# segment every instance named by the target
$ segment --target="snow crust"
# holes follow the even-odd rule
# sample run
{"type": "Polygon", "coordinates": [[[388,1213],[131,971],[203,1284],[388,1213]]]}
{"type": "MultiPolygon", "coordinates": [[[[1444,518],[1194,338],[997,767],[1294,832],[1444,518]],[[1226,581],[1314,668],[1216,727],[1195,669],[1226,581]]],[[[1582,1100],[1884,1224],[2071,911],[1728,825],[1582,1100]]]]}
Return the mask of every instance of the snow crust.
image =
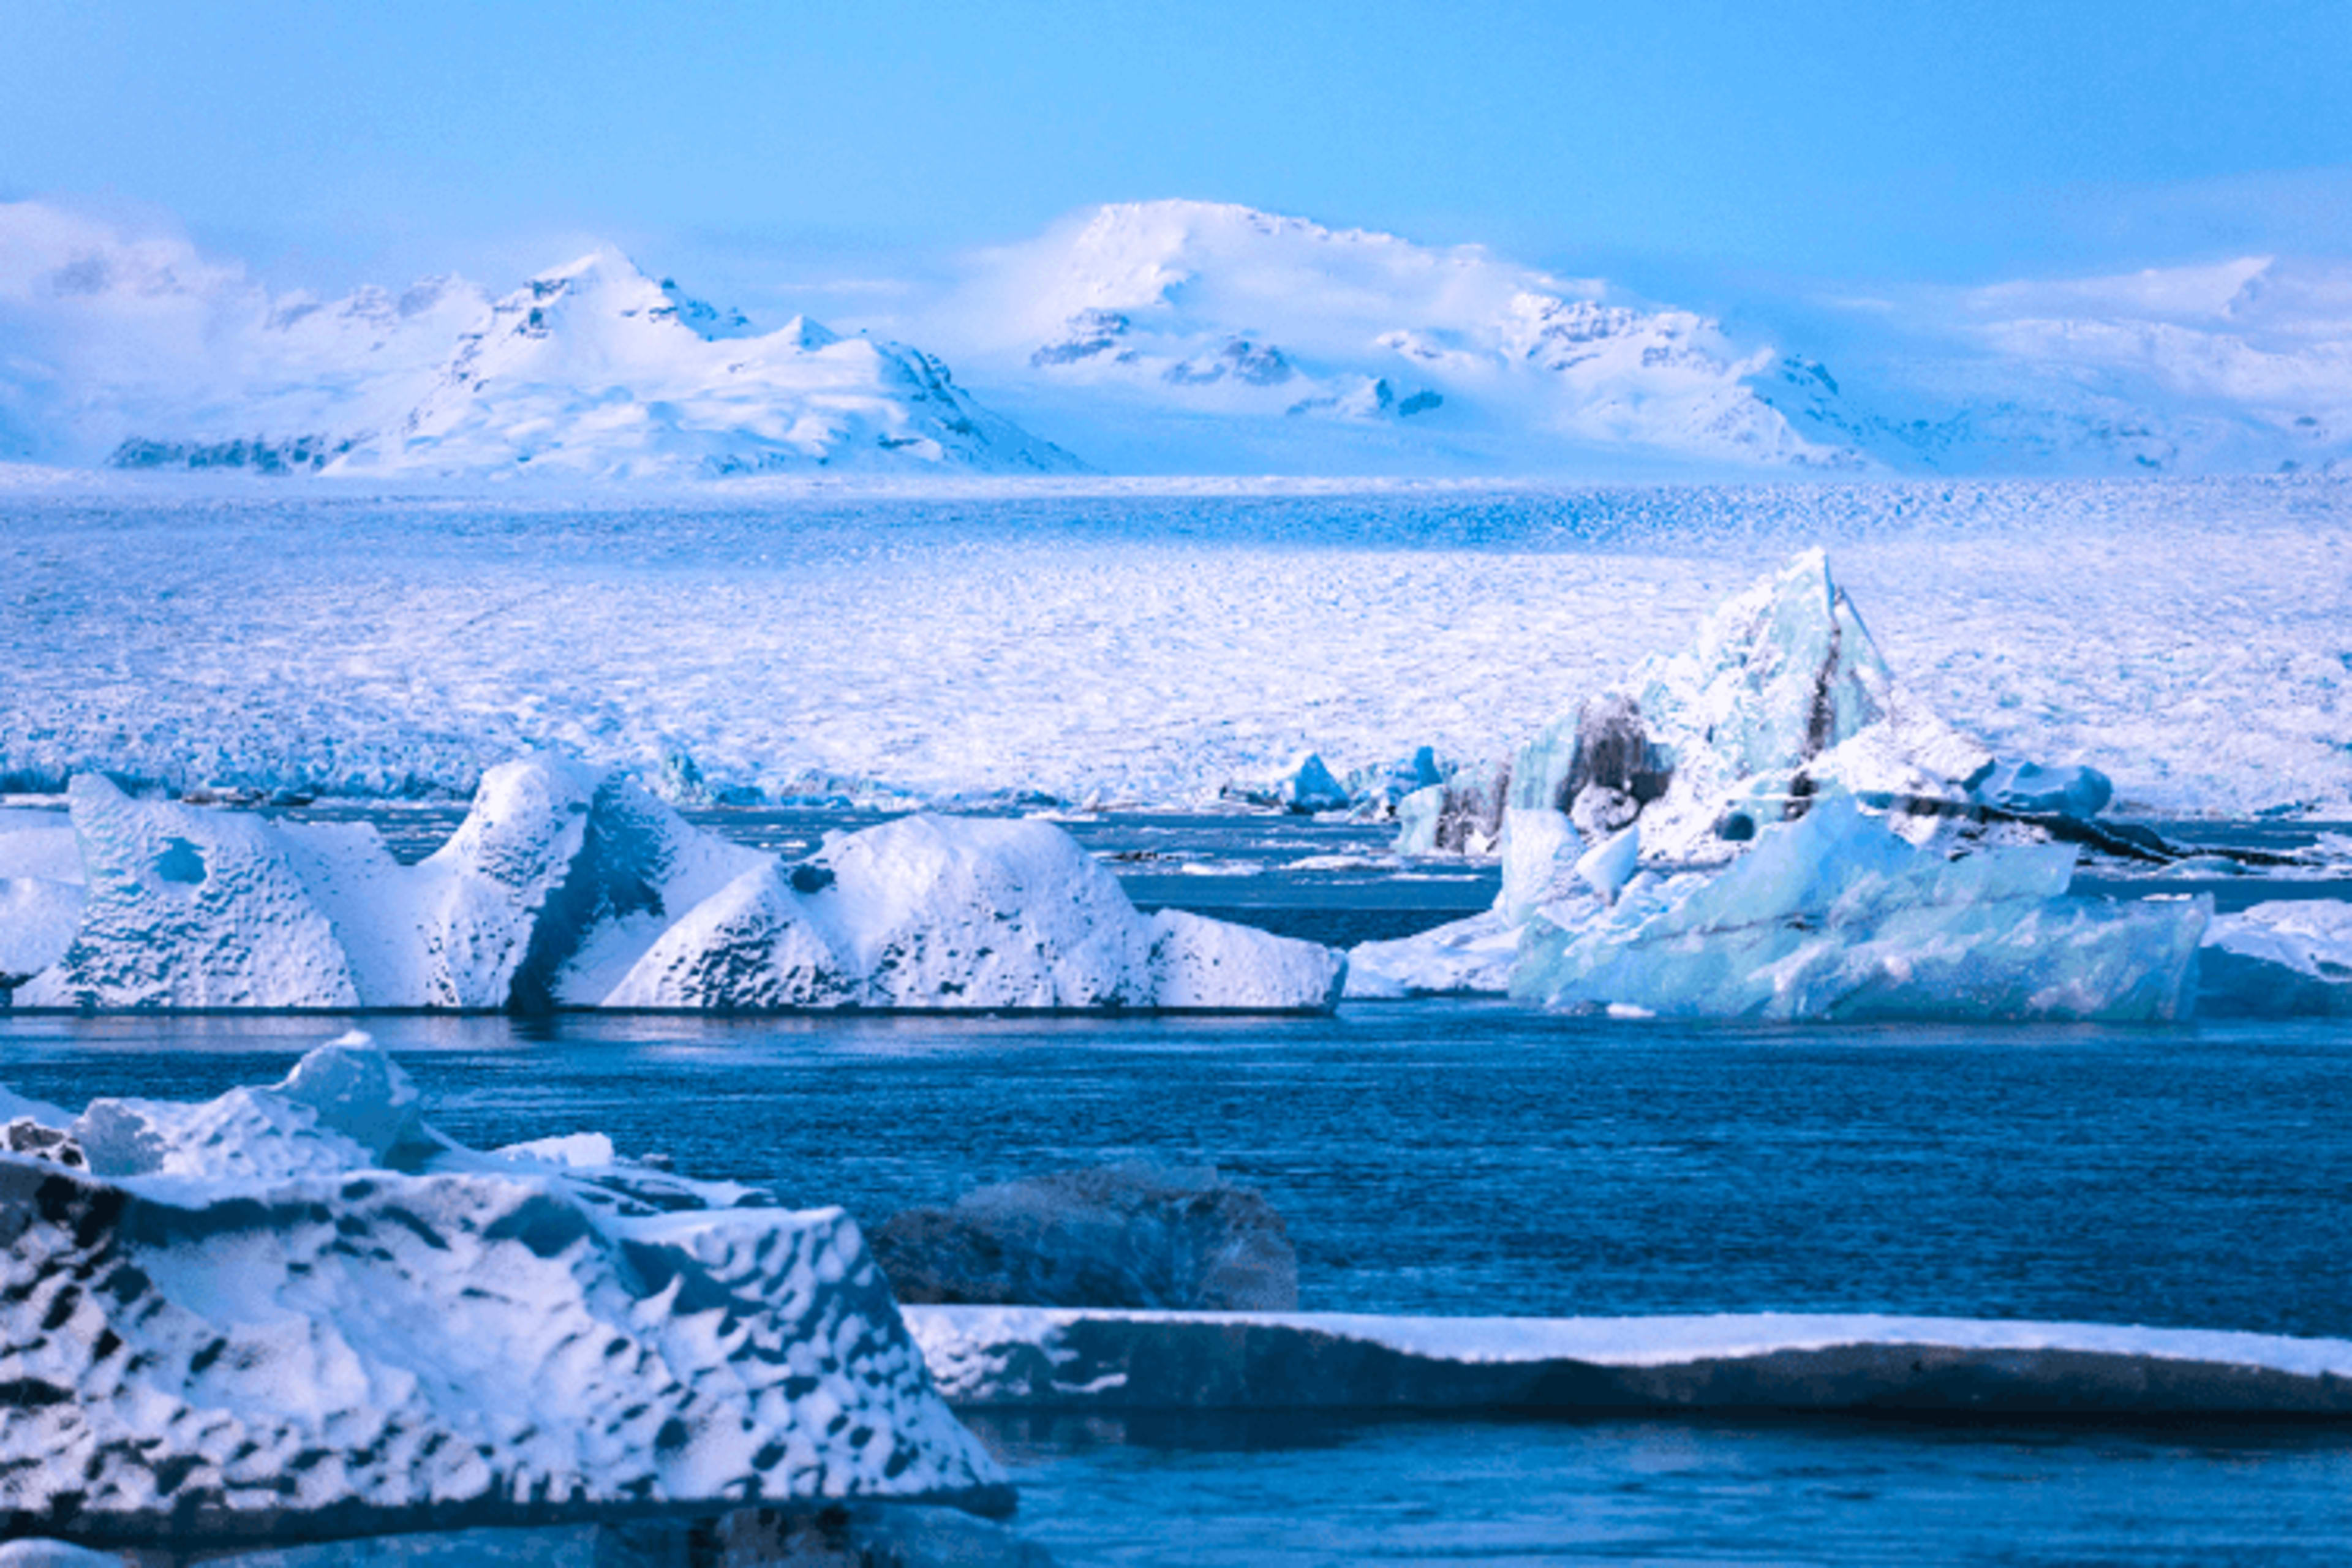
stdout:
{"type": "Polygon", "coordinates": [[[1001,1494],[1003,1473],[939,1402],[854,1225],[838,1210],[782,1212],[746,1189],[684,1181],[620,1161],[585,1166],[459,1147],[425,1126],[406,1078],[360,1036],[310,1053],[284,1082],[198,1105],[100,1099],[63,1126],[88,1163],[0,1151],[0,1382],[15,1392],[0,1415],[9,1527],[96,1539],[270,1536],[555,1521],[605,1510],[729,1500],[1001,1494]]]}
{"type": "MultiPolygon", "coordinates": [[[[1115,1404],[1134,1391],[1112,1364],[1140,1368],[1158,1331],[1208,1330],[1239,1350],[1245,1333],[1261,1335],[1260,1354],[1286,1342],[1304,1361],[1316,1357],[1315,1338],[1374,1347],[1420,1361],[1468,1368],[1547,1365],[1712,1371],[1725,1386],[1709,1398],[1704,1383],[1664,1385],[1638,1403],[1692,1405],[1754,1403],[1858,1407],[1883,1403],[1924,1366],[1861,1363],[1864,1375],[1828,1375],[1816,1364],[1766,1395],[1725,1373],[1766,1358],[1877,1348],[1949,1352],[2002,1373],[2026,1393],[2044,1375],[2050,1391],[2063,1389],[2063,1357],[2114,1357],[2138,1367],[2140,1383],[2166,1366],[2275,1373],[2306,1386],[2245,1386],[2238,1409],[2341,1407],[2340,1394],[2327,1386],[2352,1374],[2352,1342],[2231,1331],[1868,1314],[1780,1314],[1545,1319],[1402,1317],[1329,1313],[1222,1313],[1020,1307],[908,1307],[905,1316],[943,1394],[952,1403],[1115,1404]],[[1126,1331],[1100,1336],[1097,1347],[1081,1348],[1086,1330],[1126,1331]],[[2053,1363],[2038,1374],[2033,1357],[2053,1363]]],[[[1379,1375],[1357,1389],[1330,1389],[1327,1404],[1412,1403],[1410,1389],[1385,1365],[1355,1368],[1379,1375]]],[[[1202,1384],[1247,1402],[1249,1381],[1213,1374],[1202,1384]]],[[[2100,1408],[2097,1398],[2083,1398],[2079,1410],[2100,1408]]]]}
{"type": "Polygon", "coordinates": [[[69,942],[58,942],[58,912],[31,903],[23,926],[0,926],[0,952],[63,952],[16,990],[18,1005],[92,1008],[546,1008],[577,1006],[751,1010],[779,1007],[1317,1009],[1332,1005],[1345,964],[1331,950],[1174,911],[1141,916],[1109,873],[1061,829],[1045,822],[910,816],[843,837],[794,868],[696,828],[628,778],[541,756],[490,769],[464,823],[443,848],[415,868],[397,865],[373,825],[289,824],[246,813],[130,797],[100,776],[78,776],[68,793],[88,882],[69,942]]]}

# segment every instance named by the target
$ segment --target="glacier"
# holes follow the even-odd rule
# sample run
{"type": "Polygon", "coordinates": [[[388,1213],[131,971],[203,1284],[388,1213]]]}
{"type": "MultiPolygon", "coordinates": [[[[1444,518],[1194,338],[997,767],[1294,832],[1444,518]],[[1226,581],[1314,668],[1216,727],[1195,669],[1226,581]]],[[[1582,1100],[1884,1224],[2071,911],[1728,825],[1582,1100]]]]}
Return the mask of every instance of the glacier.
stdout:
{"type": "Polygon", "coordinates": [[[0,633],[13,662],[0,716],[0,791],[57,792],[70,773],[102,771],[173,790],[465,799],[489,766],[528,750],[563,750],[688,804],[835,798],[953,806],[1039,795],[1121,807],[1200,805],[1313,752],[1343,781],[1426,747],[1465,768],[1498,761],[1801,546],[1823,542],[1906,701],[1942,717],[1998,759],[2096,764],[2113,778],[2115,815],[2352,816],[2352,688],[2341,659],[2352,552],[2339,479],[2120,484],[1566,490],[1096,490],[949,499],[811,492],[764,505],[327,503],[248,496],[0,501],[0,633]]]}
{"type": "MultiPolygon", "coordinates": [[[[466,819],[443,847],[415,867],[397,864],[373,825],[280,822],[255,814],[131,797],[100,775],[78,775],[68,791],[81,882],[3,882],[71,889],[79,921],[55,961],[16,984],[16,1005],[93,1009],[518,1009],[593,1006],[739,1011],[782,1007],[1320,1009],[1332,1005],[1345,962],[1328,949],[1173,910],[1140,915],[1108,871],[1051,823],[913,816],[840,837],[793,867],[694,827],[629,778],[542,755],[490,769],[466,819]]],[[[55,944],[61,917],[38,904],[0,941],[37,957],[55,944]]]]}
{"type": "Polygon", "coordinates": [[[87,1542],[295,1540],[365,1531],[535,1524],[821,1499],[928,1499],[1000,1510],[1010,1504],[1003,1472],[941,1404],[855,1226],[840,1210],[782,1211],[754,1190],[671,1176],[572,1141],[568,1161],[537,1147],[476,1152],[434,1131],[404,1073],[361,1036],[306,1054],[284,1081],[199,1104],[102,1099],[49,1126],[47,1146],[0,1148],[0,1517],[8,1534],[51,1533],[87,1542]]]}

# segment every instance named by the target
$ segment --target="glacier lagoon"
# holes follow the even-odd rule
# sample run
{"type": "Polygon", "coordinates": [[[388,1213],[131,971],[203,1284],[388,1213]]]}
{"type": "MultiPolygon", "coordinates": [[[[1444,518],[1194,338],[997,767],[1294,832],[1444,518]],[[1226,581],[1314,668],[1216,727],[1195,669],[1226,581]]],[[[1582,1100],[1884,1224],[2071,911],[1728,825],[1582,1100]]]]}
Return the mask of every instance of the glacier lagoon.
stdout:
{"type": "MultiPolygon", "coordinates": [[[[99,745],[178,786],[457,794],[502,735],[632,763],[674,798],[830,794],[830,808],[689,807],[777,850],[874,820],[849,803],[1194,804],[1314,744],[1342,763],[1390,761],[1413,742],[1495,755],[1808,536],[1860,563],[1874,632],[1966,729],[2106,765],[2137,811],[2205,813],[2187,831],[2236,843],[2339,834],[2344,773],[2338,486],[1988,487],[1947,490],[1641,495],[935,500],[761,512],[423,508],[437,558],[394,552],[416,507],[32,507],[10,517],[25,670],[5,718],[21,784],[77,745],[99,745]],[[394,646],[381,634],[437,595],[457,618],[394,646]],[[801,700],[802,752],[770,750],[778,691],[801,700]],[[2249,548],[2233,568],[2205,548],[2215,529],[2249,548]]],[[[1299,1236],[1307,1306],[1415,1313],[1895,1310],[2337,1335],[2329,1124],[2340,1022],[2208,1023],[2140,1029],[1887,1026],[1821,1031],[1568,1020],[1463,1000],[1345,1005],[1332,1017],[1276,1020],[369,1020],[429,1090],[439,1122],[480,1146],[595,1127],[704,1177],[737,1175],[863,1215],[1107,1152],[1209,1161],[1276,1194],[1299,1236]]],[[[1248,1421],[1128,1433],[1088,1420],[996,1433],[1033,1502],[1023,1525],[1073,1561],[1155,1561],[1207,1475],[1246,1491],[1260,1469],[1335,1507],[1298,1525],[1301,1553],[1355,1558],[1410,1543],[1390,1520],[1352,1537],[1339,1497],[1366,1485],[1418,1494],[1433,1532],[1490,1524],[1528,1552],[1568,1550],[1523,1468],[1551,1453],[1568,1483],[1617,1484],[1606,1451],[1480,1423],[1354,1432],[1248,1421]]],[[[1139,903],[1203,909],[1333,942],[1401,935],[1493,900],[1486,865],[1390,860],[1376,831],[1282,817],[1077,819],[1139,903]]],[[[1,1082],[62,1100],[106,1089],[193,1099],[278,1077],[324,1020],[17,1018],[0,1023],[1,1082]]],[[[2327,1441],[2159,1448],[2168,1504],[2138,1523],[2028,1509],[1993,1546],[1954,1528],[1948,1545],[2032,1558],[2039,1539],[2212,1547],[2235,1514],[2180,1509],[2221,1464],[2317,1489],[2339,1473],[2327,1441]]],[[[1787,1430],[1690,1425],[1697,1487],[1783,1462],[1787,1430]]],[[[2194,868],[2105,890],[2216,894],[2218,906],[2343,890],[2194,868]]],[[[1885,1440],[1932,1478],[1936,1436],[1834,1428],[1826,1469],[1884,1474],[1885,1440]]],[[[289,815],[371,816],[427,851],[460,811],[328,805],[289,815]]],[[[2013,1440],[1994,1436],[1958,1461],[1962,1511],[2008,1507],[1979,1466],[2013,1440]]],[[[2091,1442],[2050,1463],[2095,1497],[2119,1451],[2091,1442]]],[[[1791,1492],[1780,1523],[1831,1542],[1791,1492]]],[[[1702,1545],[1669,1511],[1661,1556],[1702,1545]]],[[[1280,1487],[1234,1519],[1276,1528],[1280,1487]]]]}

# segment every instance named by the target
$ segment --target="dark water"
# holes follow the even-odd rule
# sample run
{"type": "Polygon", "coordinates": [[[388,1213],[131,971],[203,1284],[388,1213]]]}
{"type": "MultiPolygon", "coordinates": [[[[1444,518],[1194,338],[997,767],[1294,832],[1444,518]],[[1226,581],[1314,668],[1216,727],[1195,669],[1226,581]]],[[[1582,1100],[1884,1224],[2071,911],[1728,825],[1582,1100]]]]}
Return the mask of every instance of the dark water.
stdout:
{"type": "MultiPolygon", "coordinates": [[[[2095,1320],[2347,1335],[2352,1321],[2352,1029],[2342,1024],[2173,1027],[1744,1029],[1545,1019],[1498,1004],[1351,1005],[1331,1019],[561,1019],[532,1026],[501,1018],[368,1020],[422,1084],[444,1129],[479,1145],[593,1128],[696,1173],[771,1183],[795,1203],[840,1202],[867,1220],[985,1182],[1107,1156],[1213,1163],[1272,1194],[1299,1243],[1307,1306],[1397,1311],[1584,1313],[1820,1309],[2095,1320]]],[[[986,1429],[1024,1488],[1021,1526],[1070,1563],[2328,1563],[2352,1540],[2352,1434],[2295,1429],[1995,1430],[1852,1422],[1362,1422],[1018,1420],[986,1429]]],[[[0,1017],[0,1082],[71,1103],[100,1091],[193,1098],[276,1076],[340,1020],[17,1017],[0,1017]]]]}
{"type": "MultiPolygon", "coordinates": [[[[1548,1019],[1494,1004],[1354,1005],[1329,1019],[922,1019],[376,1018],[367,1024],[421,1082],[444,1129],[479,1145],[592,1128],[698,1173],[771,1183],[794,1203],[840,1202],[866,1220],[987,1182],[1108,1155],[1213,1163],[1271,1194],[1298,1241],[1308,1306],[1398,1311],[1588,1313],[1864,1309],[2352,1334],[2352,1030],[2339,1024],[2177,1027],[1747,1029],[1548,1019]]],[[[2298,1431],[2004,1432],[1851,1423],[1090,1423],[992,1427],[1024,1492],[1021,1526],[1070,1563],[1553,1562],[1927,1563],[2334,1563],[2352,1532],[2352,1435],[2298,1431]]],[[[71,1103],[100,1091],[192,1098],[275,1077],[339,1020],[18,1017],[0,1017],[0,1082],[71,1103]]]]}
{"type": "MultiPolygon", "coordinates": [[[[2168,1027],[1731,1027],[1548,1018],[1497,1003],[1351,1004],[1328,1019],[982,1019],[374,1018],[364,1022],[419,1080],[445,1130],[481,1146],[584,1129],[609,1131],[624,1152],[665,1152],[687,1172],[770,1184],[793,1204],[839,1203],[867,1222],[990,1182],[1108,1157],[1212,1164],[1270,1194],[1299,1246],[1305,1305],[1335,1310],[1557,1314],[1808,1310],[2070,1319],[2352,1335],[2352,1026],[2341,1021],[2168,1027]]],[[[293,1054],[341,1026],[317,1019],[0,1018],[0,1083],[74,1104],[100,1090],[191,1099],[281,1076],[293,1054]]]]}

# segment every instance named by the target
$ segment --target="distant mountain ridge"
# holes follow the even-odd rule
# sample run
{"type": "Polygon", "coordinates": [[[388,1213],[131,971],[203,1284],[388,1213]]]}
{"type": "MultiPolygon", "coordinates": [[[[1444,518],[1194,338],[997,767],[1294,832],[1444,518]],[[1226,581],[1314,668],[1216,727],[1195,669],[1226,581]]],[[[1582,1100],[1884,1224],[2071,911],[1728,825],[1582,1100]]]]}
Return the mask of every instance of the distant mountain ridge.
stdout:
{"type": "Polygon", "coordinates": [[[2259,257],[2115,277],[1927,290],[1836,303],[1831,353],[1510,262],[1477,246],[1438,247],[1223,204],[1159,201],[1108,205],[970,261],[962,282],[845,333],[801,315],[769,331],[602,247],[500,295],[451,276],[331,300],[278,293],[180,239],[136,239],[40,203],[0,204],[0,461],[450,479],[547,474],[594,481],[803,472],[1251,474],[1649,478],[1902,473],[2016,476],[2352,470],[2352,267],[2259,257]]]}
{"type": "MultiPolygon", "coordinates": [[[[647,275],[610,247],[540,274],[498,299],[457,279],[430,279],[400,294],[367,288],[340,300],[272,297],[235,268],[209,265],[182,244],[124,245],[94,226],[52,218],[36,237],[62,259],[37,270],[38,244],[0,247],[0,431],[18,431],[13,455],[127,468],[468,479],[532,470],[585,479],[712,477],[812,470],[1055,473],[1081,468],[1075,457],[978,404],[937,358],[908,345],[837,333],[803,317],[770,332],[647,275]]],[[[0,223],[0,240],[18,240],[26,225],[0,223]]]]}
{"type": "Polygon", "coordinates": [[[1229,451],[1261,455],[1277,467],[1342,472],[1349,467],[1525,471],[1616,458],[1748,468],[1862,468],[1858,456],[1800,432],[1747,384],[1770,356],[1732,345],[1716,322],[1691,312],[1610,301],[1601,283],[1567,280],[1497,260],[1477,247],[1431,248],[1375,231],[1342,230],[1231,205],[1166,201],[1106,205],[1028,244],[992,255],[982,282],[930,328],[1016,405],[1118,467],[1159,458],[1181,468],[1215,466],[1229,451]]]}

